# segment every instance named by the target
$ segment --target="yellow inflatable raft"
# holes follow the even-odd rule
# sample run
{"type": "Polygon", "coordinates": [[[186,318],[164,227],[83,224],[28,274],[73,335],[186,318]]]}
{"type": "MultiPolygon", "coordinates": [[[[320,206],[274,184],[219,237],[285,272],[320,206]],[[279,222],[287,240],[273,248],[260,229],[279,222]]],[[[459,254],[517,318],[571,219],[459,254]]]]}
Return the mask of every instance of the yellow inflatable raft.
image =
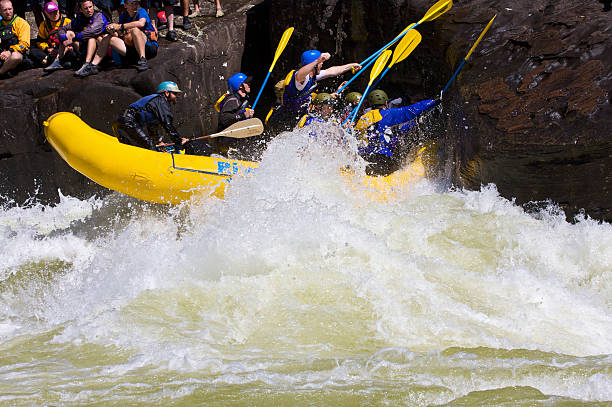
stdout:
{"type": "Polygon", "coordinates": [[[43,123],[45,136],[49,142],[66,162],[77,171],[104,187],[150,202],[175,204],[189,199],[195,194],[223,197],[229,182],[233,177],[250,175],[258,163],[221,158],[157,152],[121,143],[114,137],[93,129],[72,113],[62,112],[55,114],[43,123]]]}
{"type": "MultiPolygon", "coordinates": [[[[238,176],[251,176],[258,163],[215,157],[197,156],[153,151],[120,143],[116,138],[92,128],[75,115],[66,111],[55,114],[43,123],[45,136],[51,145],[70,166],[93,181],[105,187],[145,201],[169,204],[176,204],[189,199],[195,195],[214,196],[222,198],[231,179],[238,176]]],[[[409,185],[425,178],[424,147],[414,154],[413,159],[405,168],[385,177],[363,176],[350,171],[343,171],[343,178],[355,191],[368,199],[383,200],[389,199],[409,185]]]]}

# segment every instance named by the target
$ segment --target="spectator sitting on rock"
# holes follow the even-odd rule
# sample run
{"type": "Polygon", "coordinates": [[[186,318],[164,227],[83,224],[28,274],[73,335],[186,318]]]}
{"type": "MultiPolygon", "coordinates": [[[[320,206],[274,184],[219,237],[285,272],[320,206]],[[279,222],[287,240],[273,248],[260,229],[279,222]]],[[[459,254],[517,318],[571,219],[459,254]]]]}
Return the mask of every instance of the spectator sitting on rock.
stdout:
{"type": "MultiPolygon", "coordinates": [[[[168,28],[168,32],[166,35],[166,39],[170,41],[177,41],[177,36],[174,30],[174,8],[179,2],[179,0],[150,0],[150,6],[149,10],[150,14],[154,16],[157,15],[157,10],[164,6],[165,14],[167,22],[168,28]]],[[[155,18],[152,23],[155,27],[155,18]]]]}
{"type": "Polygon", "coordinates": [[[27,52],[30,45],[30,25],[22,18],[14,14],[13,6],[11,0],[0,0],[0,14],[3,18],[0,22],[0,77],[5,77],[11,75],[10,71],[18,67],[22,62],[24,57],[24,53],[27,52]]]}
{"type": "Polygon", "coordinates": [[[95,55],[98,44],[102,39],[104,35],[108,21],[104,15],[100,12],[95,12],[92,0],[81,0],[79,4],[80,13],[77,16],[71,23],[59,28],[58,33],[61,42],[59,50],[58,56],[52,64],[45,68],[45,72],[51,72],[60,69],[65,69],[60,60],[69,48],[75,51],[79,51],[83,53],[82,47],[85,46],[86,50],[85,62],[79,70],[75,72],[75,76],[83,77],[92,74],[92,72],[97,73],[98,67],[91,63],[95,55]]]}
{"type": "MultiPolygon", "coordinates": [[[[157,54],[158,45],[157,40],[157,33],[146,10],[140,7],[138,0],[125,0],[126,9],[119,18],[119,24],[112,23],[107,26],[108,35],[104,37],[100,43],[92,64],[97,67],[106,55],[109,46],[121,55],[123,64],[136,63],[136,67],[138,71],[143,71],[149,68],[146,60],[154,58],[157,54]]],[[[94,75],[97,71],[88,73],[94,75]]]]}
{"type": "MultiPolygon", "coordinates": [[[[60,40],[58,34],[59,28],[71,22],[69,18],[61,15],[58,5],[54,2],[50,1],[44,5],[43,11],[45,18],[43,22],[39,25],[38,31],[38,35],[36,39],[36,47],[33,46],[30,50],[30,57],[38,66],[46,66],[56,59],[60,44],[60,40]]],[[[77,56],[71,52],[73,59],[77,56]]]]}

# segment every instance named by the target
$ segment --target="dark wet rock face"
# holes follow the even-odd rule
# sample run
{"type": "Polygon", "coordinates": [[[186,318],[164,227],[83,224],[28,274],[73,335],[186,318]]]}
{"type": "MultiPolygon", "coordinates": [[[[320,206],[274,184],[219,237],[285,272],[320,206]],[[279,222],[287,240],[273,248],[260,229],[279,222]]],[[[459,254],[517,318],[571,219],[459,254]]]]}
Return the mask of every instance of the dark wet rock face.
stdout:
{"type": "MultiPolygon", "coordinates": [[[[583,207],[590,216],[612,220],[612,154],[610,93],[612,89],[612,20],[607,1],[538,0],[458,0],[447,14],[418,28],[424,39],[406,61],[395,66],[380,85],[393,97],[409,96],[412,102],[436,96],[494,13],[497,19],[445,97],[442,112],[433,112],[429,133],[440,140],[440,157],[446,158],[445,173],[456,185],[478,189],[482,184],[495,183],[503,196],[522,202],[551,200],[560,204],[570,216],[583,207]]],[[[41,189],[54,190],[67,179],[71,180],[62,190],[78,189],[85,182],[50,152],[38,134],[42,120],[57,110],[75,111],[95,127],[109,132],[111,121],[126,104],[152,91],[159,80],[176,79],[188,92],[177,108],[181,131],[190,136],[216,128],[216,115],[211,106],[224,89],[227,75],[240,69],[255,76],[252,88],[256,92],[266,74],[281,35],[288,26],[296,29],[287,48],[277,63],[257,112],[261,117],[273,102],[272,85],[298,64],[301,51],[314,48],[332,53],[331,65],[363,60],[412,22],[420,20],[434,0],[259,0],[247,15],[237,11],[207,27],[181,44],[162,43],[163,51],[150,65],[153,69],[140,75],[130,69],[106,72],[84,81],[72,78],[68,72],[55,73],[50,79],[41,79],[36,71],[18,75],[17,90],[0,83],[3,135],[0,144],[0,170],[19,181],[3,184],[2,194],[10,193],[6,185],[30,185],[24,190],[33,191],[31,177],[51,168],[59,173],[41,183],[41,189]]],[[[362,92],[369,78],[365,73],[351,88],[362,92]]],[[[334,89],[346,76],[322,86],[325,91],[334,89]]]]}
{"type": "Polygon", "coordinates": [[[454,101],[460,104],[470,127],[467,143],[473,146],[469,154],[457,149],[457,174],[460,181],[471,189],[490,182],[495,182],[505,197],[515,197],[519,203],[550,199],[562,205],[570,215],[583,208],[591,215],[603,219],[612,220],[612,140],[609,135],[612,124],[612,109],[609,98],[612,87],[612,20],[597,1],[556,1],[546,0],[505,2],[470,0],[456,5],[443,23],[445,36],[452,44],[448,53],[451,61],[462,57],[461,49],[469,48],[471,39],[465,32],[477,34],[477,30],[496,11],[498,16],[491,30],[459,78],[454,101]]]}

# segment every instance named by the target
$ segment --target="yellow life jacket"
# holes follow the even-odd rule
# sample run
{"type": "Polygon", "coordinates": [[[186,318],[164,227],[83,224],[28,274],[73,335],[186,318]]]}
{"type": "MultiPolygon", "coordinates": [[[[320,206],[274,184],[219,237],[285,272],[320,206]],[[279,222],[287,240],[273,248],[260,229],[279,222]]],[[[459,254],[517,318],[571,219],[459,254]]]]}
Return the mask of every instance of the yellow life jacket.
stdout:
{"type": "Polygon", "coordinates": [[[305,124],[309,117],[309,115],[307,114],[300,119],[298,123],[298,127],[300,128],[304,127],[305,124]]]}
{"type": "Polygon", "coordinates": [[[267,125],[268,123],[269,118],[270,118],[273,113],[275,109],[273,108],[271,108],[266,116],[265,121],[264,119],[264,124],[267,125]]]}
{"type": "Polygon", "coordinates": [[[217,112],[220,112],[221,108],[221,105],[225,98],[230,94],[229,91],[225,93],[220,97],[218,99],[215,103],[214,107],[217,112]]]}
{"type": "Polygon", "coordinates": [[[379,109],[373,109],[362,115],[355,126],[355,130],[361,131],[365,131],[372,125],[376,123],[381,120],[382,120],[382,116],[379,109]]]}
{"type": "Polygon", "coordinates": [[[374,124],[383,119],[379,109],[373,109],[362,115],[355,126],[355,130],[357,131],[357,139],[359,146],[367,146],[368,140],[367,129],[374,124]]]}
{"type": "Polygon", "coordinates": [[[281,95],[281,104],[283,104],[283,99],[286,86],[288,86],[290,83],[292,78],[295,71],[296,70],[291,70],[286,76],[284,80],[283,79],[281,88],[282,92],[278,91],[281,95]]]}

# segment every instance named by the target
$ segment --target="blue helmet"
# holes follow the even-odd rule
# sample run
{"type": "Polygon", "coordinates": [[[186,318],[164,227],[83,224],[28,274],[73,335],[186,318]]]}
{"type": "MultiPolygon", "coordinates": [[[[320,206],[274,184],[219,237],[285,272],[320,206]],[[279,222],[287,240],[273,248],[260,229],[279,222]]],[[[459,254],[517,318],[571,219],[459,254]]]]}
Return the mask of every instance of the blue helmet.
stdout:
{"type": "Polygon", "coordinates": [[[248,83],[250,81],[250,77],[242,73],[238,73],[231,76],[228,80],[228,87],[231,92],[237,92],[240,88],[241,85],[246,82],[248,83]]]}
{"type": "Polygon", "coordinates": [[[180,90],[175,82],[169,81],[165,81],[160,83],[157,89],[157,93],[167,91],[176,93],[180,93],[184,92],[180,90]]]}
{"type": "Polygon", "coordinates": [[[309,50],[304,52],[303,51],[301,58],[301,65],[304,66],[309,64],[313,62],[318,59],[321,55],[321,52],[317,50],[309,50]]]}

